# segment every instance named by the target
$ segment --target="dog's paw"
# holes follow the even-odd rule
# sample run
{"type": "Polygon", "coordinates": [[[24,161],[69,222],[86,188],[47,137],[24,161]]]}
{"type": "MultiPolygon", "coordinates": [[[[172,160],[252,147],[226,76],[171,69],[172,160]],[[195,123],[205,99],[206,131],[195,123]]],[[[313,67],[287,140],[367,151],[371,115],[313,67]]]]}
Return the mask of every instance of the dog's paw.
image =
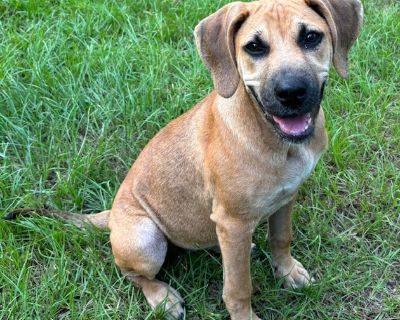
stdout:
{"type": "Polygon", "coordinates": [[[151,294],[144,291],[146,299],[150,305],[153,309],[161,309],[165,311],[165,318],[169,320],[183,320],[185,317],[184,302],[182,298],[178,292],[174,289],[166,284],[162,282],[157,282],[156,286],[153,286],[151,294]]]}
{"type": "Polygon", "coordinates": [[[263,320],[257,316],[253,311],[252,314],[252,315],[250,319],[253,320],[263,320]]]}
{"type": "Polygon", "coordinates": [[[284,282],[284,287],[291,288],[295,289],[304,287],[309,285],[315,281],[315,279],[311,277],[307,271],[300,262],[293,258],[291,258],[290,262],[286,264],[274,264],[274,273],[277,278],[283,278],[284,282]]]}
{"type": "Polygon", "coordinates": [[[244,312],[232,313],[230,315],[231,320],[242,320],[246,319],[251,320],[263,320],[257,316],[254,312],[254,311],[251,310],[250,313],[250,315],[248,311],[243,313],[244,312]]]}

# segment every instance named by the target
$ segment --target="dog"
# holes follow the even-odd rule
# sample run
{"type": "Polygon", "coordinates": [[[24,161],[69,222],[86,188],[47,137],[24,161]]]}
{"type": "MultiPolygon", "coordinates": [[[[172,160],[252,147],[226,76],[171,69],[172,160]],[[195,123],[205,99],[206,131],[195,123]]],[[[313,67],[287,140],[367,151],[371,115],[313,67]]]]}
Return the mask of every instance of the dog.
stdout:
{"type": "Polygon", "coordinates": [[[226,5],[199,23],[195,29],[196,46],[202,59],[212,75],[215,90],[190,110],[167,125],[149,142],[132,166],[117,193],[111,209],[94,215],[65,214],[42,210],[43,214],[59,217],[82,227],[87,223],[110,230],[110,240],[115,262],[125,276],[141,289],[152,308],[163,304],[168,314],[177,319],[184,318],[183,300],[176,290],[155,278],[164,262],[168,243],[187,249],[219,248],[222,255],[224,280],[223,299],[232,320],[260,319],[252,310],[251,302],[252,288],[250,273],[250,256],[253,232],[259,223],[268,222],[273,269],[276,276],[283,278],[285,286],[297,288],[307,285],[313,280],[302,264],[291,255],[290,246],[292,238],[291,213],[297,190],[312,171],[327,145],[328,139],[324,124],[324,113],[320,107],[331,61],[341,77],[347,77],[347,63],[349,50],[359,34],[363,18],[362,4],[357,0],[265,0],[246,3],[236,2],[226,5]]]}

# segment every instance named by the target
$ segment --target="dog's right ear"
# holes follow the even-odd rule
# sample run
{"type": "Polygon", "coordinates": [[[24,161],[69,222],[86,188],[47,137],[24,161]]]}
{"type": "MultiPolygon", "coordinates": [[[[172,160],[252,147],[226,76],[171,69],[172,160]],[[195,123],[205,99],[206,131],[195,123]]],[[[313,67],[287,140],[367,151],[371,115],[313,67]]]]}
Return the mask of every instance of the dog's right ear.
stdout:
{"type": "Polygon", "coordinates": [[[245,3],[235,2],[225,6],[213,14],[201,21],[196,27],[194,32],[198,51],[203,61],[211,72],[215,88],[220,95],[226,98],[231,97],[235,92],[239,83],[239,74],[237,68],[235,49],[235,36],[241,25],[250,14],[245,3]]]}

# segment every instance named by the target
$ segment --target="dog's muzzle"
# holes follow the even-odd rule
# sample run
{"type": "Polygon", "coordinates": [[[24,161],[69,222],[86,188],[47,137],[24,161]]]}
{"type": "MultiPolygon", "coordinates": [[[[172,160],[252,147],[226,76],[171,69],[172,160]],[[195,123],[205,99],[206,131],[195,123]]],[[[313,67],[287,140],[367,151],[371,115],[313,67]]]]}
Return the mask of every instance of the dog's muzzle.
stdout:
{"type": "Polygon", "coordinates": [[[258,104],[258,106],[265,117],[272,125],[282,139],[292,142],[303,142],[313,134],[315,125],[315,119],[318,113],[324,85],[325,83],[320,88],[317,84],[317,80],[311,76],[302,72],[286,70],[276,74],[268,84],[261,94],[258,94],[252,86],[248,86],[249,91],[258,104]]]}

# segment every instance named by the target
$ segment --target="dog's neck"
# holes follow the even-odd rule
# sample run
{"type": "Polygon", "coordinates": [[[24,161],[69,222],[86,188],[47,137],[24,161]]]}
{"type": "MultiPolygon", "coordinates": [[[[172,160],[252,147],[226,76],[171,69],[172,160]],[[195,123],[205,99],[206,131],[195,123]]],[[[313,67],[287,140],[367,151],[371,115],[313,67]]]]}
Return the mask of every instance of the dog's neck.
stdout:
{"type": "Polygon", "coordinates": [[[283,154],[288,152],[290,145],[282,140],[274,131],[273,127],[265,118],[255,103],[250,97],[243,84],[240,84],[233,96],[227,99],[217,95],[214,105],[214,109],[215,117],[220,121],[231,136],[237,139],[240,144],[259,153],[267,152],[271,155],[271,151],[278,151],[283,154]]]}

